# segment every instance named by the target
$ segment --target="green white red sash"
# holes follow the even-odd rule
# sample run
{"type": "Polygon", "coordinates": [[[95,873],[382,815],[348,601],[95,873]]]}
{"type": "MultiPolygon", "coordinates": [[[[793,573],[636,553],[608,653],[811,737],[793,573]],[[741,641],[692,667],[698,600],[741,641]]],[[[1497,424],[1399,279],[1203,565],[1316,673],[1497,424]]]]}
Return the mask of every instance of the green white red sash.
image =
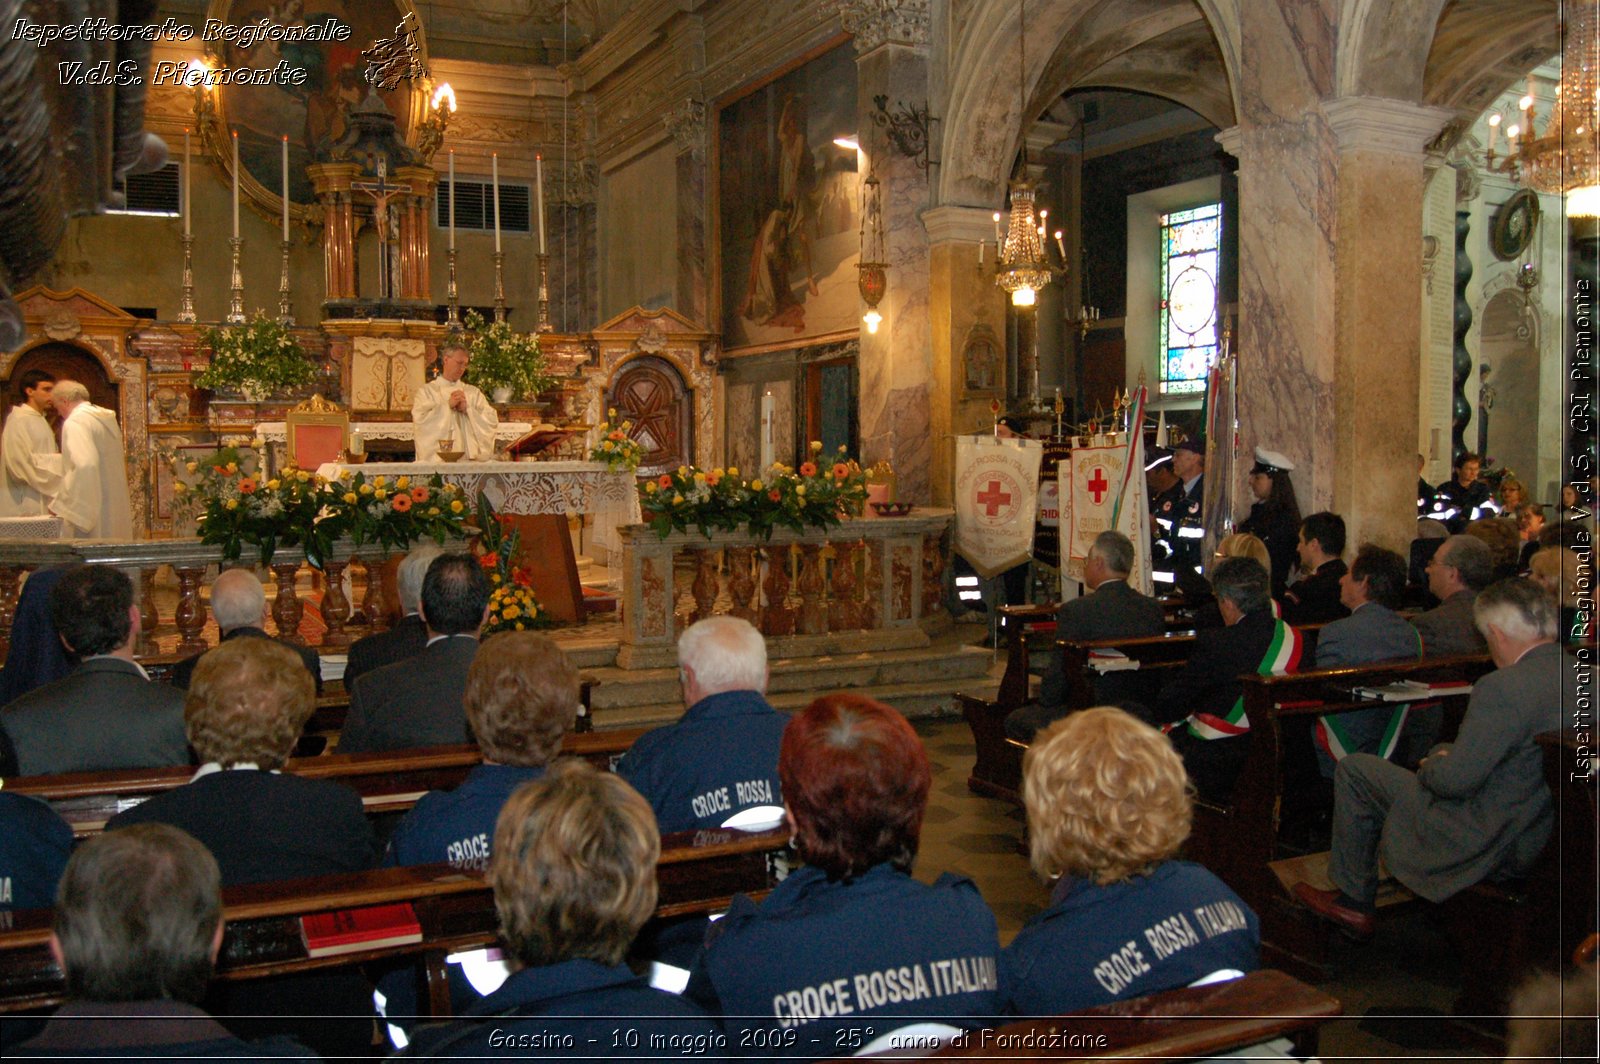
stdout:
{"type": "MultiPolygon", "coordinates": [[[[1282,675],[1296,671],[1302,657],[1303,641],[1301,634],[1297,629],[1279,619],[1275,621],[1273,635],[1263,659],[1255,671],[1261,675],[1282,675]]],[[[1178,724],[1186,727],[1192,737],[1208,740],[1230,738],[1248,733],[1250,727],[1242,693],[1224,718],[1208,713],[1194,713],[1178,724]]]]}
{"type": "MultiPolygon", "coordinates": [[[[1337,763],[1353,751],[1352,742],[1339,720],[1339,714],[1319,716],[1314,735],[1317,745],[1337,763]]],[[[1400,703],[1392,713],[1380,741],[1377,755],[1386,760],[1390,759],[1397,746],[1410,713],[1415,708],[1422,708],[1433,703],[1418,705],[1411,703],[1400,703]]],[[[1420,631],[1418,635],[1418,659],[1423,657],[1420,631]]]]}

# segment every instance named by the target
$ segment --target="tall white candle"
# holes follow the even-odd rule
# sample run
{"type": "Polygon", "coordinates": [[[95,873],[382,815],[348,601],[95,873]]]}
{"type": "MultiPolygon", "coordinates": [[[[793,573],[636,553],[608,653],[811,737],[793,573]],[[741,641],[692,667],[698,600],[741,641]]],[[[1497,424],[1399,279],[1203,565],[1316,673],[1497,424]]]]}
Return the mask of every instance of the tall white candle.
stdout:
{"type": "Polygon", "coordinates": [[[456,192],[454,152],[452,148],[449,153],[449,248],[453,251],[456,247],[456,192]]]}
{"type": "Polygon", "coordinates": [[[184,152],[182,197],[183,215],[183,233],[186,237],[191,235],[191,181],[192,161],[190,135],[190,131],[186,128],[184,132],[184,152]]]}
{"type": "Polygon", "coordinates": [[[284,135],[281,142],[282,198],[282,240],[287,243],[290,238],[289,204],[290,200],[289,185],[289,148],[288,137],[284,135]]]}
{"type": "Polygon", "coordinates": [[[232,145],[233,151],[232,164],[232,235],[234,239],[238,239],[240,234],[239,229],[239,161],[238,134],[235,130],[232,135],[232,145]]]}
{"type": "Polygon", "coordinates": [[[546,236],[544,203],[542,187],[542,155],[536,154],[536,202],[539,243],[539,251],[541,255],[546,254],[546,236]]]}
{"type": "Polygon", "coordinates": [[[501,233],[500,200],[498,181],[498,158],[497,153],[492,153],[492,173],[494,224],[495,248],[496,253],[501,252],[501,233]]]}

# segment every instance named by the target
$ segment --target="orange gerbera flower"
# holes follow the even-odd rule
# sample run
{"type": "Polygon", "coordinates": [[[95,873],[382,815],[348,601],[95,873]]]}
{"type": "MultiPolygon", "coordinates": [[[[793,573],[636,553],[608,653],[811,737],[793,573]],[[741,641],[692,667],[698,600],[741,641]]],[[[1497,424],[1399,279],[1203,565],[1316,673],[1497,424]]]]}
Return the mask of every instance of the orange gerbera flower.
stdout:
{"type": "Polygon", "coordinates": [[[412,487],[410,494],[413,502],[419,503],[426,502],[430,496],[430,492],[428,488],[424,486],[412,487]]]}
{"type": "Polygon", "coordinates": [[[257,489],[257,484],[255,480],[247,477],[240,479],[239,486],[240,493],[245,495],[254,493],[257,489]]]}
{"type": "Polygon", "coordinates": [[[843,463],[835,463],[832,470],[833,476],[837,479],[841,480],[847,477],[850,471],[848,466],[843,463]]]}
{"type": "Polygon", "coordinates": [[[672,477],[668,474],[661,474],[658,479],[658,483],[661,488],[668,488],[672,486],[672,477]]]}
{"type": "Polygon", "coordinates": [[[771,489],[768,494],[770,501],[775,502],[779,502],[781,499],[781,492],[777,489],[771,489]]]}
{"type": "Polygon", "coordinates": [[[815,476],[818,471],[816,464],[807,460],[801,464],[799,468],[799,473],[804,477],[808,477],[815,476]]]}
{"type": "Polygon", "coordinates": [[[613,431],[608,434],[608,439],[615,441],[620,441],[626,438],[621,431],[613,431]]]}
{"type": "Polygon", "coordinates": [[[410,494],[402,492],[394,495],[391,501],[391,506],[393,510],[399,513],[404,513],[410,510],[413,504],[412,498],[410,494]]]}

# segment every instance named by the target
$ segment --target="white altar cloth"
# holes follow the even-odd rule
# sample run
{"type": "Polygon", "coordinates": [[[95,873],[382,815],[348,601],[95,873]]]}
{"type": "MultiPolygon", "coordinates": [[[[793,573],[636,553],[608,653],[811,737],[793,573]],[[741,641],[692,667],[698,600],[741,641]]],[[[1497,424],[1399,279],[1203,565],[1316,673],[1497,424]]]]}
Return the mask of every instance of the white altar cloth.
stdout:
{"type": "MultiPolygon", "coordinates": [[[[409,420],[384,422],[351,421],[351,429],[359,429],[365,440],[372,441],[413,443],[415,439],[415,425],[409,420]]],[[[496,444],[502,446],[509,445],[526,435],[532,428],[531,424],[520,422],[500,422],[496,429],[496,444]]],[[[269,444],[285,444],[287,440],[286,422],[266,422],[255,425],[255,433],[269,444]]]]}

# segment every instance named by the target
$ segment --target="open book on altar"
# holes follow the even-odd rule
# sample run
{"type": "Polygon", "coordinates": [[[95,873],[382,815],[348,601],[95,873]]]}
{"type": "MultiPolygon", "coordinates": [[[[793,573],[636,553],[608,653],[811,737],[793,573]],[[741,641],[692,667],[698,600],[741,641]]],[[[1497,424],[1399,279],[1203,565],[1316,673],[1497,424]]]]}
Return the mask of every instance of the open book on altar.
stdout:
{"type": "Polygon", "coordinates": [[[506,447],[506,454],[510,457],[530,456],[539,454],[577,434],[577,430],[559,428],[547,422],[536,425],[526,434],[506,447]]]}

